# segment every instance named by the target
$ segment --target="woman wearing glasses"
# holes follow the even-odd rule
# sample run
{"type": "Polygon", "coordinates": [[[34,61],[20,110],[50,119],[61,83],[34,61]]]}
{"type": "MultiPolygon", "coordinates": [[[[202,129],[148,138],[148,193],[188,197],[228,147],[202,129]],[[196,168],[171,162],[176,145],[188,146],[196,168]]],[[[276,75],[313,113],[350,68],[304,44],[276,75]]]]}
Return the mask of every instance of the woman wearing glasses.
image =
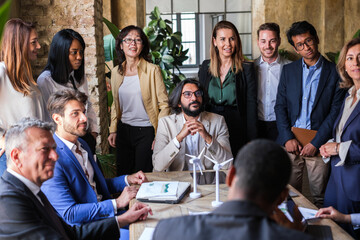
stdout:
{"type": "MultiPolygon", "coordinates": [[[[42,94],[46,104],[51,95],[57,91],[69,88],[81,91],[87,95],[89,95],[88,90],[88,86],[85,74],[84,57],[85,43],[81,35],[77,32],[71,29],[63,29],[55,34],[51,42],[47,65],[37,80],[37,83],[42,94]]],[[[99,128],[97,122],[96,114],[89,100],[86,107],[86,111],[88,119],[88,127],[87,134],[82,137],[88,144],[93,154],[95,154],[96,138],[99,132],[99,128]]]]}
{"type": "Polygon", "coordinates": [[[242,145],[248,141],[255,138],[257,134],[257,109],[255,72],[253,63],[246,62],[242,53],[242,47],[240,38],[236,27],[231,23],[227,21],[221,21],[216,24],[213,30],[210,49],[210,59],[203,62],[199,71],[199,79],[208,94],[209,100],[205,110],[224,116],[226,122],[229,130],[230,138],[230,143],[233,156],[235,156],[242,145]]]}
{"type": "Polygon", "coordinates": [[[110,134],[108,138],[110,145],[116,148],[117,175],[129,174],[141,170],[145,172],[149,172],[153,170],[152,161],[152,146],[158,122],[158,119],[169,114],[170,110],[167,104],[168,98],[166,90],[159,67],[150,63],[149,52],[149,41],[141,28],[131,25],[122,29],[116,40],[116,49],[119,60],[119,65],[112,70],[111,77],[111,87],[114,101],[111,108],[111,117],[110,134]]]}
{"type": "MultiPolygon", "coordinates": [[[[24,117],[28,117],[43,120],[47,120],[44,110],[46,106],[43,101],[41,94],[32,75],[31,61],[35,61],[40,47],[37,33],[33,24],[25,22],[20,19],[11,19],[6,24],[4,29],[1,47],[0,78],[0,104],[1,108],[0,121],[0,177],[6,169],[5,142],[5,137],[7,129],[12,125],[16,123],[24,117]]],[[[9,152],[6,157],[10,157],[9,152]]]]}

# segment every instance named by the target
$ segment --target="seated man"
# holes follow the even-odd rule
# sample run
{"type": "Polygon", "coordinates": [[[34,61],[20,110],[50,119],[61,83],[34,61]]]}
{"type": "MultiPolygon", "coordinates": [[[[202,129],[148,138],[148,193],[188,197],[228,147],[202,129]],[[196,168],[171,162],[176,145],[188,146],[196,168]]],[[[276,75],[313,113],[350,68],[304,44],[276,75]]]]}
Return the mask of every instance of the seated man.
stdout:
{"type": "Polygon", "coordinates": [[[277,208],[278,205],[287,197],[288,193],[287,185],[291,174],[291,163],[289,157],[282,147],[269,140],[256,140],[242,147],[237,156],[233,166],[229,170],[226,181],[229,187],[228,200],[208,215],[196,215],[165,219],[159,222],[154,232],[153,240],[164,239],[188,239],[258,239],[299,239],[304,240],[313,238],[299,231],[285,228],[279,225],[269,217],[277,208]]]}
{"type": "Polygon", "coordinates": [[[45,123],[39,120],[26,119],[9,129],[6,135],[6,139],[7,171],[5,171],[0,180],[0,239],[94,239],[119,239],[119,228],[139,219],[142,220],[146,218],[151,209],[144,204],[140,203],[136,203],[131,209],[122,215],[90,223],[80,226],[72,227],[66,224],[56,213],[44,194],[40,189],[42,183],[53,176],[55,163],[59,157],[55,151],[56,145],[51,132],[53,126],[49,123],[45,123]]]}
{"type": "Polygon", "coordinates": [[[192,166],[189,162],[189,158],[185,154],[198,156],[205,147],[205,151],[201,158],[201,162],[202,168],[208,169],[212,169],[213,163],[204,159],[204,154],[210,157],[213,156],[217,161],[222,162],[228,159],[232,158],[229,141],[229,135],[226,123],[222,116],[204,111],[204,94],[203,89],[198,81],[190,79],[186,79],[178,84],[172,92],[169,98],[169,104],[174,114],[159,119],[153,154],[153,161],[154,171],[162,171],[166,170],[173,171],[192,170],[192,166]]]}
{"type": "Polygon", "coordinates": [[[110,179],[105,179],[96,163],[86,142],[79,138],[86,133],[87,119],[85,115],[85,104],[87,100],[87,96],[80,92],[68,89],[54,93],[50,98],[48,102],[48,110],[57,126],[56,132],[53,136],[57,145],[56,151],[60,156],[55,166],[54,177],[48,181],[44,182],[42,189],[53,206],[68,224],[80,224],[114,216],[118,214],[118,210],[125,208],[128,204],[130,200],[136,196],[137,190],[135,186],[128,187],[127,184],[140,184],[147,179],[141,171],[132,175],[126,176],[122,176],[110,179]],[[110,194],[122,192],[118,198],[112,199],[110,194]]]}

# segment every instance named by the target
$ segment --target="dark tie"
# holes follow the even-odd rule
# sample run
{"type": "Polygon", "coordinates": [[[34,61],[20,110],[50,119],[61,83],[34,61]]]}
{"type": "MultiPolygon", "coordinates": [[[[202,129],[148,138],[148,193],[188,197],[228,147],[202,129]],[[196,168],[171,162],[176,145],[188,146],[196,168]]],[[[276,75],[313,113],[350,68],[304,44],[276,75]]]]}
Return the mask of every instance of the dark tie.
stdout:
{"type": "Polygon", "coordinates": [[[43,204],[45,209],[59,233],[65,237],[65,239],[69,239],[65,231],[59,218],[54,209],[43,192],[41,191],[39,191],[38,195],[40,198],[43,204]]]}

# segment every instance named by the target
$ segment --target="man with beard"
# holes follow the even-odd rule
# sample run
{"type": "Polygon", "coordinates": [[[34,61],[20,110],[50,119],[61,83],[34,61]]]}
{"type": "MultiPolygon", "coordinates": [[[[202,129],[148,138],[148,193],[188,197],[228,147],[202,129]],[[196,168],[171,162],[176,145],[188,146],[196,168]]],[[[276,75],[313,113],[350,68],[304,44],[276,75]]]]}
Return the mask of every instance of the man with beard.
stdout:
{"type": "Polygon", "coordinates": [[[255,61],[255,69],[256,67],[258,90],[257,89],[258,112],[258,131],[259,137],[269,139],[275,141],[278,135],[276,123],[276,118],[274,110],[276,99],[277,90],[280,78],[281,71],[283,66],[291,62],[278,54],[278,46],[281,44],[280,31],[279,25],[275,23],[264,23],[257,29],[258,41],[258,46],[261,54],[255,61]]]}
{"type": "Polygon", "coordinates": [[[232,156],[229,141],[229,135],[226,123],[222,116],[204,111],[204,101],[206,98],[202,87],[198,81],[191,79],[186,79],[178,84],[169,97],[169,106],[172,108],[173,114],[160,119],[154,145],[153,161],[154,171],[173,171],[192,170],[192,164],[189,163],[190,158],[184,154],[189,154],[198,156],[205,147],[204,154],[200,157],[202,169],[212,169],[213,163],[205,159],[204,155],[215,158],[217,161],[222,162],[233,157],[232,156]]]}
{"type": "MultiPolygon", "coordinates": [[[[80,137],[86,135],[87,122],[87,118],[85,114],[85,105],[88,98],[84,93],[69,89],[55,92],[49,99],[48,104],[48,110],[57,126],[56,132],[53,136],[57,146],[56,150],[59,156],[54,169],[54,177],[44,183],[41,188],[53,206],[62,218],[70,225],[77,225],[115,216],[122,212],[119,211],[128,206],[130,200],[136,196],[137,190],[136,186],[128,186],[131,184],[140,184],[146,180],[144,173],[140,171],[131,175],[125,175],[110,179],[105,179],[101,172],[92,155],[89,146],[80,137]],[[120,196],[114,199],[110,195],[121,192],[120,196]]],[[[128,239],[128,229],[121,229],[121,239],[128,239]]]]}

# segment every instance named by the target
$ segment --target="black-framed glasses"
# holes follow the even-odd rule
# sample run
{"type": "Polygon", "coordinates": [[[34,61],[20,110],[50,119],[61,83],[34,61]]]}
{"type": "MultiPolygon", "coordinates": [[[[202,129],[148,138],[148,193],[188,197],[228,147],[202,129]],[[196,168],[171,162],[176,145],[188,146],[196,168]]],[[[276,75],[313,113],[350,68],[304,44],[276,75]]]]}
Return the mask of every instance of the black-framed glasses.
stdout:
{"type": "Polygon", "coordinates": [[[194,93],[195,97],[202,97],[203,95],[203,91],[199,90],[198,90],[194,92],[190,91],[186,91],[182,93],[184,97],[188,99],[192,97],[194,93]]]}
{"type": "Polygon", "coordinates": [[[124,42],[127,44],[131,44],[133,42],[136,44],[142,44],[142,39],[140,38],[133,39],[131,38],[126,38],[121,41],[124,42]]]}
{"type": "Polygon", "coordinates": [[[297,43],[295,47],[296,49],[296,50],[300,51],[304,49],[305,43],[308,47],[311,46],[315,44],[315,39],[313,38],[308,38],[302,43],[297,43]]]}

